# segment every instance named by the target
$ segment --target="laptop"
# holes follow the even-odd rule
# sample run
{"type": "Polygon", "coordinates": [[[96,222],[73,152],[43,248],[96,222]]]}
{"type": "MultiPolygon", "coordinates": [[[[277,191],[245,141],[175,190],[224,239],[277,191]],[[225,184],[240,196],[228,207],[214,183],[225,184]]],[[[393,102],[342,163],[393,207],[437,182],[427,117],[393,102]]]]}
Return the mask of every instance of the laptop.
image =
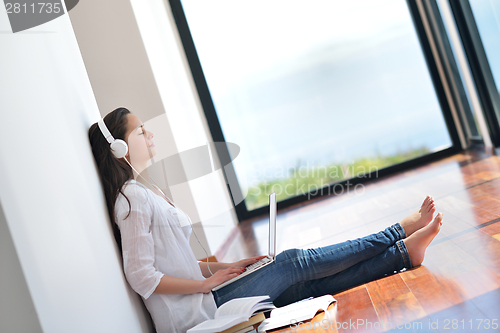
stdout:
{"type": "Polygon", "coordinates": [[[276,251],[276,212],[277,210],[276,193],[274,192],[269,195],[269,206],[270,210],[269,225],[268,255],[262,259],[257,262],[246,267],[246,271],[227,281],[213,288],[212,291],[215,291],[229,284],[254,272],[270,264],[275,261],[276,251]]]}

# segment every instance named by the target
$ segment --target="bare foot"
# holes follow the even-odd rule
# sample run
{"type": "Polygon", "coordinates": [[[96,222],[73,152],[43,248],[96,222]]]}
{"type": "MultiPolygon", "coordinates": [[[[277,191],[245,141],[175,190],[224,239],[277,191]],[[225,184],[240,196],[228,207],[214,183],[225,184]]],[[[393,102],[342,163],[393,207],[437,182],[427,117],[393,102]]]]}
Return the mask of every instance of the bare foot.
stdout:
{"type": "Polygon", "coordinates": [[[412,213],[403,219],[400,223],[404,229],[407,237],[414,233],[416,231],[428,225],[432,218],[435,211],[435,206],[433,198],[429,196],[427,196],[419,210],[412,213]]]}
{"type": "Polygon", "coordinates": [[[439,212],[436,216],[433,222],[426,226],[416,231],[409,237],[403,240],[406,246],[409,253],[410,259],[413,267],[419,266],[423,261],[426,249],[434,238],[438,233],[442,224],[442,220],[443,214],[439,212]]]}

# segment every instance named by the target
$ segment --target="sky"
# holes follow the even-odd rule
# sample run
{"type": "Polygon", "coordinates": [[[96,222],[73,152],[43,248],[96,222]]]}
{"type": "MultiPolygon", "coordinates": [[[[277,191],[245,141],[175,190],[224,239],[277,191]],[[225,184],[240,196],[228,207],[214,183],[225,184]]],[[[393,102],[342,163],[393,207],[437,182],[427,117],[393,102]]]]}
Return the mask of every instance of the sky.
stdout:
{"type": "Polygon", "coordinates": [[[303,164],[342,162],[379,153],[387,155],[424,146],[432,150],[441,149],[450,146],[451,142],[405,0],[300,1],[261,1],[183,0],[182,2],[195,44],[226,140],[238,144],[242,149],[234,164],[238,175],[246,173],[247,183],[262,180],[262,170],[271,167],[280,168],[303,164]]]}

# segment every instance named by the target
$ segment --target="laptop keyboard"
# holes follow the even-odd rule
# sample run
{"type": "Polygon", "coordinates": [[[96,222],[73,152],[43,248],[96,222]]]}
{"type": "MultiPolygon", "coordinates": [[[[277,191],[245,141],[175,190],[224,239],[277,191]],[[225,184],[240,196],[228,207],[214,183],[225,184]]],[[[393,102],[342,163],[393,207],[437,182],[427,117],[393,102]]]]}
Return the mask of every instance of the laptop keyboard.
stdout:
{"type": "Polygon", "coordinates": [[[233,282],[234,281],[239,279],[259,269],[264,266],[273,261],[273,259],[271,256],[267,256],[257,262],[252,264],[245,267],[246,271],[229,280],[214,288],[211,290],[217,290],[233,282]]]}
{"type": "Polygon", "coordinates": [[[246,273],[247,271],[251,271],[250,272],[258,268],[271,261],[272,260],[271,257],[268,256],[254,263],[247,266],[246,267],[246,271],[243,273],[246,273]]]}

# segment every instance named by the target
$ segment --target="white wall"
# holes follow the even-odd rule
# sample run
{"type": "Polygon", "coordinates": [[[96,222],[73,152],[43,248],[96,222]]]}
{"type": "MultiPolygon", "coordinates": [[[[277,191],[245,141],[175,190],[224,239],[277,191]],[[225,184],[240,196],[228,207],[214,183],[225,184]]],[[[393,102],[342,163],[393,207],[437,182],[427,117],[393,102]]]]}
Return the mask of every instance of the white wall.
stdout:
{"type": "MultiPolygon", "coordinates": [[[[100,111],[104,115],[120,106],[127,107],[141,119],[155,134],[155,141],[159,156],[168,156],[205,144],[212,139],[193,82],[168,2],[164,0],[87,0],[81,2],[69,13],[100,111]]],[[[202,243],[211,256],[221,246],[238,221],[222,174],[220,170],[207,176],[170,188],[169,194],[174,200],[190,217],[193,223],[200,222],[204,227],[196,229],[202,243]]],[[[206,256],[192,237],[191,243],[197,259],[206,256]]],[[[163,179],[161,169],[153,165],[151,173],[155,179],[163,179]]]]}
{"type": "Polygon", "coordinates": [[[33,304],[19,261],[2,208],[0,203],[0,302],[0,332],[19,333],[23,333],[27,332],[34,333],[42,332],[41,326],[33,304]]]}
{"type": "MultiPolygon", "coordinates": [[[[125,281],[109,224],[102,190],[94,164],[87,136],[88,127],[100,117],[96,102],[68,15],[63,15],[55,20],[21,33],[0,33],[0,74],[0,106],[2,128],[0,132],[0,200],[6,222],[1,231],[8,230],[13,246],[1,245],[9,250],[8,259],[2,258],[2,274],[8,274],[6,279],[0,279],[0,300],[10,296],[2,292],[11,287],[8,282],[19,277],[21,268],[25,281],[25,288],[20,280],[17,287],[23,291],[19,297],[9,297],[14,309],[25,308],[28,323],[19,324],[14,316],[1,319],[10,321],[1,324],[14,329],[25,324],[44,332],[152,332],[151,324],[140,300],[125,281]]],[[[0,11],[0,32],[10,31],[9,21],[4,11],[0,11]]]]}

